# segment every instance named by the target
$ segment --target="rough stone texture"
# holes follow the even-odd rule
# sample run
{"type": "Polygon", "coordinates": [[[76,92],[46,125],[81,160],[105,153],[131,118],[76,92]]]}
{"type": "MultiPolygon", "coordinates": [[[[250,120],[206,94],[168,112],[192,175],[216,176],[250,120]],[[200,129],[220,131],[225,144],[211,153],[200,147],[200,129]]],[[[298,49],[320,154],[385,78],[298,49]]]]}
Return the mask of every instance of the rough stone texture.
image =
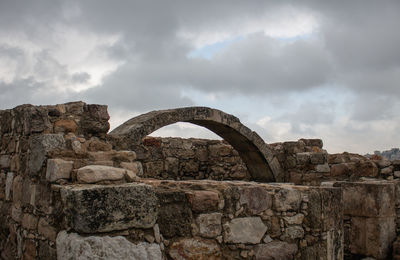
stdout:
{"type": "Polygon", "coordinates": [[[273,241],[269,243],[257,245],[255,248],[255,259],[258,260],[284,260],[293,259],[298,250],[298,248],[296,244],[278,241],[273,241]]]}
{"type": "Polygon", "coordinates": [[[141,163],[139,162],[121,162],[120,166],[123,168],[124,168],[131,171],[137,176],[143,176],[143,168],[141,163]]]}
{"type": "Polygon", "coordinates": [[[46,179],[50,182],[54,182],[61,179],[69,179],[71,176],[71,172],[73,168],[73,161],[67,161],[60,159],[49,159],[48,161],[47,159],[46,179]]]}
{"type": "Polygon", "coordinates": [[[371,256],[377,259],[387,259],[391,252],[390,251],[391,246],[396,237],[396,229],[395,218],[391,217],[383,218],[375,218],[351,217],[350,239],[351,243],[349,247],[351,253],[356,254],[371,256]]]}
{"type": "Polygon", "coordinates": [[[62,134],[45,134],[41,135],[33,136],[30,140],[30,145],[29,143],[30,150],[28,158],[28,167],[30,175],[35,175],[42,167],[44,161],[45,161],[47,153],[56,148],[61,149],[65,147],[65,140],[62,134]]]}
{"type": "Polygon", "coordinates": [[[395,188],[394,184],[390,183],[368,182],[369,183],[356,182],[354,183],[337,183],[343,188],[344,210],[344,214],[353,216],[368,217],[395,217],[395,188]]]}
{"type": "Polygon", "coordinates": [[[5,200],[10,200],[10,197],[13,184],[14,173],[12,172],[8,172],[5,185],[5,200]]]}
{"type": "Polygon", "coordinates": [[[172,259],[177,260],[206,260],[210,259],[213,260],[222,259],[222,255],[220,249],[218,245],[215,241],[211,240],[207,240],[195,238],[191,238],[189,239],[182,239],[178,241],[173,243],[169,251],[169,255],[172,259]]]}
{"type": "Polygon", "coordinates": [[[245,243],[256,244],[260,242],[264,235],[267,230],[267,226],[263,223],[259,217],[246,217],[244,218],[240,218],[234,219],[228,223],[224,224],[224,241],[227,243],[245,243]]]}
{"type": "Polygon", "coordinates": [[[292,210],[297,211],[299,208],[301,203],[302,197],[301,199],[301,194],[298,190],[290,189],[280,190],[276,195],[275,193],[274,202],[274,208],[279,211],[283,211],[292,210]]]}
{"type": "Polygon", "coordinates": [[[126,175],[126,170],[124,169],[114,167],[99,165],[89,165],[78,169],[77,174],[77,178],[78,182],[83,183],[96,183],[102,181],[115,181],[124,179],[125,173],[126,175]]]}
{"type": "Polygon", "coordinates": [[[87,233],[102,232],[106,232],[114,230],[121,230],[133,227],[140,228],[150,228],[155,224],[157,217],[158,210],[157,205],[158,201],[153,188],[144,184],[125,184],[123,185],[106,186],[100,185],[93,185],[87,186],[75,185],[71,187],[63,187],[61,191],[65,215],[68,226],[79,232],[87,233]]]}
{"type": "Polygon", "coordinates": [[[137,260],[152,260],[163,259],[159,244],[151,244],[143,242],[136,244],[131,243],[126,238],[119,236],[115,237],[103,236],[104,237],[94,236],[83,237],[75,233],[68,233],[65,231],[61,231],[57,236],[57,259],[61,260],[68,259],[74,259],[78,260],[91,259],[118,260],[122,259],[137,260]]]}
{"type": "Polygon", "coordinates": [[[211,213],[209,214],[200,214],[196,220],[199,227],[199,232],[200,236],[208,238],[212,238],[217,236],[220,235],[222,228],[221,224],[221,220],[222,214],[220,213],[211,213]]]}
{"type": "Polygon", "coordinates": [[[240,202],[243,206],[243,204],[247,205],[248,210],[253,214],[257,214],[271,208],[272,204],[272,197],[268,192],[267,190],[261,187],[246,187],[239,189],[240,195],[240,202]]]}
{"type": "Polygon", "coordinates": [[[196,212],[207,212],[211,211],[216,210],[216,209],[218,205],[219,199],[218,193],[213,191],[195,191],[192,193],[188,194],[189,198],[189,202],[190,202],[192,206],[192,210],[196,212]]]}

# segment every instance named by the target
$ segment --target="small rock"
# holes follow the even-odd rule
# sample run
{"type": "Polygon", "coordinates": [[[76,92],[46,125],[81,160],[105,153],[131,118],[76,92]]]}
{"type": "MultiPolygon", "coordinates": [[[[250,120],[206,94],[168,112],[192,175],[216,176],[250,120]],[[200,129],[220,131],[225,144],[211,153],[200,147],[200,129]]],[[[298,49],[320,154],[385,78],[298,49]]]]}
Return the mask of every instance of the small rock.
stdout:
{"type": "Polygon", "coordinates": [[[153,227],[153,229],[155,240],[158,244],[159,243],[161,242],[161,238],[160,234],[159,225],[157,224],[156,223],[153,227]]]}
{"type": "Polygon", "coordinates": [[[267,244],[268,243],[272,242],[274,240],[268,235],[266,235],[263,240],[263,242],[267,244]]]}
{"type": "Polygon", "coordinates": [[[147,242],[152,243],[156,240],[155,239],[154,236],[148,234],[147,233],[144,237],[147,242]]]}

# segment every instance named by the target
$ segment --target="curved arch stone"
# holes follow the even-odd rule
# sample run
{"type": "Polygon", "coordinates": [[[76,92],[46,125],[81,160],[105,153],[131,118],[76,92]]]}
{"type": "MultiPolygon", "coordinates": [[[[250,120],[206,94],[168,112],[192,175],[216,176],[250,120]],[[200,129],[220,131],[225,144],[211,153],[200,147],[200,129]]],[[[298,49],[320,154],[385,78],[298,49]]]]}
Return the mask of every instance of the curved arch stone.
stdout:
{"type": "Polygon", "coordinates": [[[109,136],[115,141],[117,147],[121,149],[127,149],[142,142],[143,138],[162,127],[179,122],[187,122],[207,128],[221,137],[229,143],[239,154],[243,161],[246,165],[253,180],[265,182],[283,181],[282,171],[279,163],[277,159],[270,148],[257,133],[244,126],[237,117],[223,112],[219,110],[206,107],[187,107],[174,109],[153,111],[133,118],[127,121],[112,131],[109,136]]]}

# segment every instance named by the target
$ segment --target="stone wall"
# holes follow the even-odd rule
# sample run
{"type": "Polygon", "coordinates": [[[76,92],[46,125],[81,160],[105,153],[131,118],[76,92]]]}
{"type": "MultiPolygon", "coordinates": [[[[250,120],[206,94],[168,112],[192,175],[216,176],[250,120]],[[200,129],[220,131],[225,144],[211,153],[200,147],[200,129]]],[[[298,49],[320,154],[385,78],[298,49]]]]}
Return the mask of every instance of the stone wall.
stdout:
{"type": "Polygon", "coordinates": [[[385,160],[378,156],[368,159],[359,155],[347,153],[330,155],[325,151],[320,139],[301,139],[296,142],[275,143],[270,145],[283,170],[282,180],[293,184],[264,184],[254,182],[238,153],[227,142],[215,140],[147,137],[131,150],[115,150],[114,139],[107,134],[109,128],[107,107],[75,102],[54,106],[37,106],[25,105],[0,112],[0,259],[17,259],[94,258],[101,255],[108,259],[163,259],[330,259],[349,259],[367,256],[382,259],[398,256],[400,242],[392,243],[400,233],[400,162],[385,160]]]}
{"type": "Polygon", "coordinates": [[[216,140],[198,139],[166,138],[146,137],[141,148],[142,153],[137,152],[138,158],[142,163],[143,167],[144,177],[163,179],[185,180],[196,179],[229,180],[250,180],[251,177],[247,170],[246,166],[242,161],[237,152],[229,144],[222,140],[216,140]]]}

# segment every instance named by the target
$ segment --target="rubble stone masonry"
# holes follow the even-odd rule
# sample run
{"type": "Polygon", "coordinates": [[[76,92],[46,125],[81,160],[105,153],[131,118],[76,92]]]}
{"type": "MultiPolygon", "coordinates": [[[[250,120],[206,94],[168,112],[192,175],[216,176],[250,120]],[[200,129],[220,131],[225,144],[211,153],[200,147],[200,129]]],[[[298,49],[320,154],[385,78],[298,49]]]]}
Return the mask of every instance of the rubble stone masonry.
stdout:
{"type": "MultiPolygon", "coordinates": [[[[279,182],[255,182],[247,169],[251,160],[246,159],[247,165],[242,161],[244,149],[239,152],[225,140],[216,140],[146,137],[138,143],[126,144],[129,149],[121,149],[121,141],[109,135],[109,117],[106,106],[73,102],[54,106],[41,106],[23,105],[12,109],[0,111],[0,259],[331,259],[400,259],[400,183],[400,162],[385,160],[376,155],[370,159],[354,154],[327,154],[320,139],[302,139],[295,142],[286,142],[267,145],[268,151],[274,152],[266,161],[280,165],[279,182]]],[[[224,129],[225,136],[232,136],[224,129]]],[[[270,168],[276,172],[276,165],[270,168]]]]}

